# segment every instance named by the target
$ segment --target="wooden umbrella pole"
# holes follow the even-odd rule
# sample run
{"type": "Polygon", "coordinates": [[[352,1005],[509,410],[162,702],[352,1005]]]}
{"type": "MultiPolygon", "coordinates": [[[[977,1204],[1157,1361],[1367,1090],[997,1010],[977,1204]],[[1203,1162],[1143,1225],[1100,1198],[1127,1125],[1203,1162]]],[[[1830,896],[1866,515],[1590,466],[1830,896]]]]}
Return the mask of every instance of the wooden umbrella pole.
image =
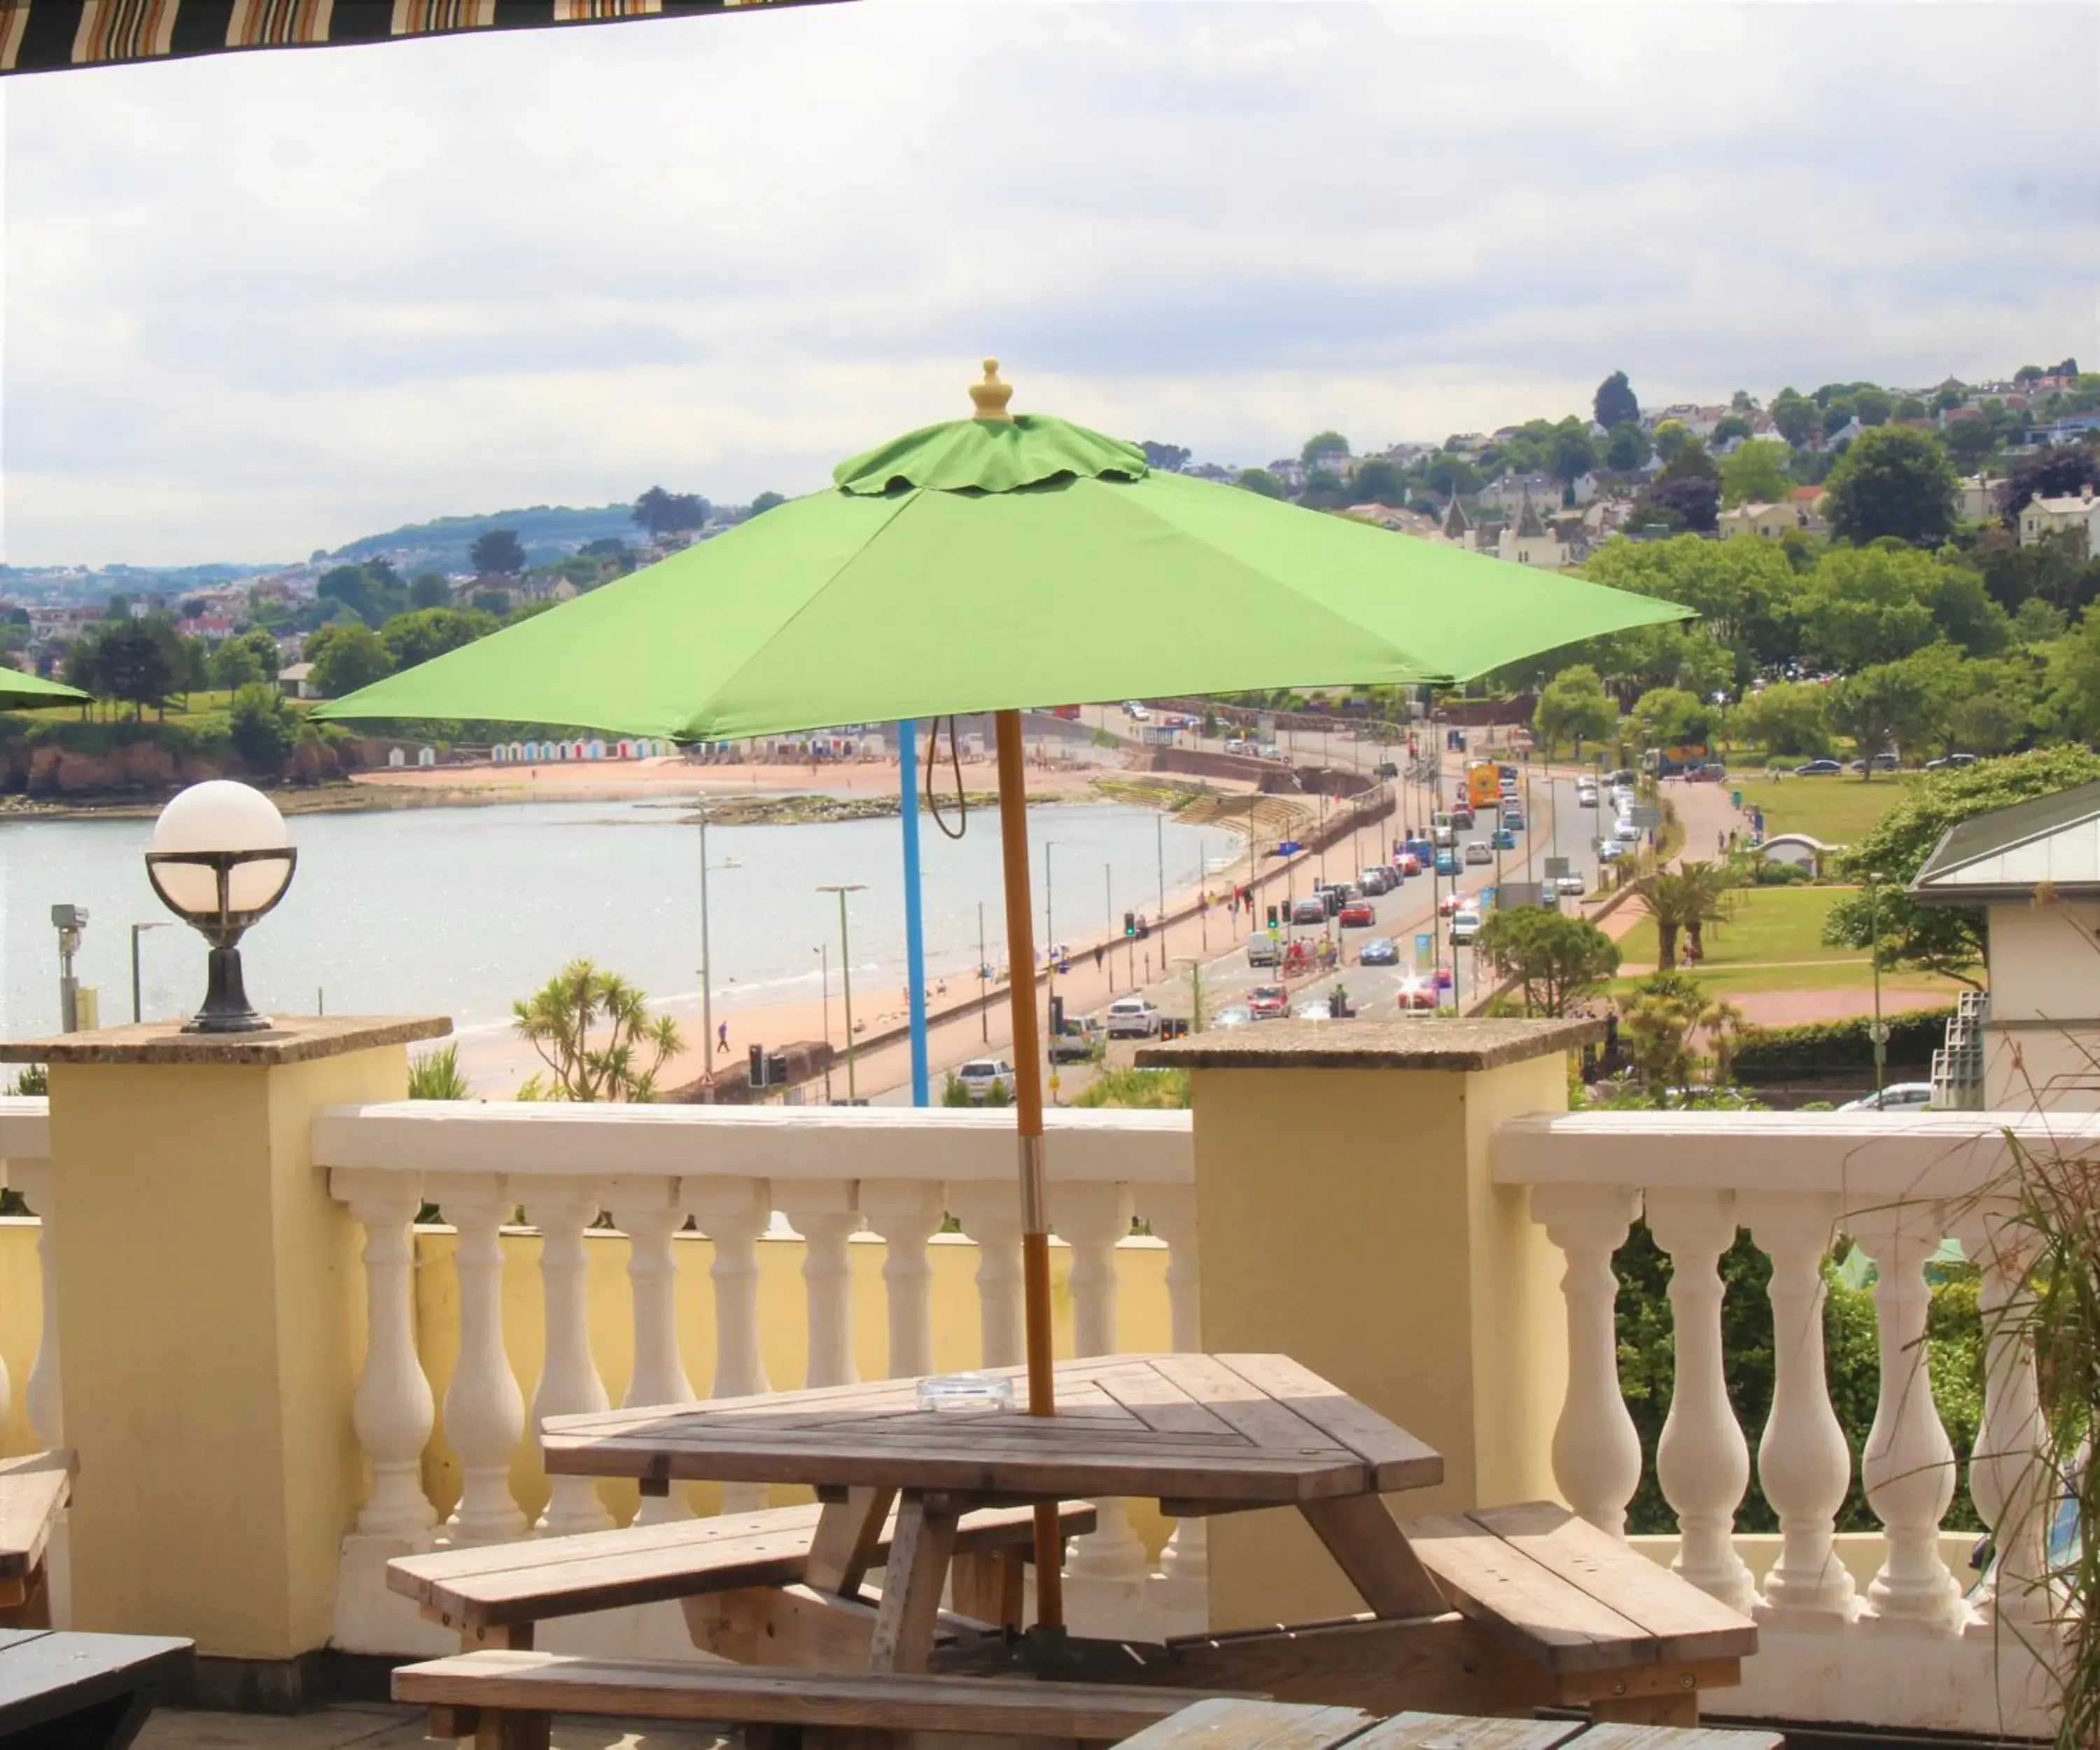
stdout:
{"type": "MultiPolygon", "coordinates": [[[[1025,751],[1019,712],[1008,709],[995,714],[1019,1155],[1025,1336],[1029,1414],[1054,1415],[1048,1211],[1043,1158],[1043,1054],[1038,1026],[1026,793],[1025,751]]],[[[1043,1628],[1061,1628],[1061,1535],[1057,1505],[1039,1504],[1035,1519],[1037,1621],[1043,1628]]]]}

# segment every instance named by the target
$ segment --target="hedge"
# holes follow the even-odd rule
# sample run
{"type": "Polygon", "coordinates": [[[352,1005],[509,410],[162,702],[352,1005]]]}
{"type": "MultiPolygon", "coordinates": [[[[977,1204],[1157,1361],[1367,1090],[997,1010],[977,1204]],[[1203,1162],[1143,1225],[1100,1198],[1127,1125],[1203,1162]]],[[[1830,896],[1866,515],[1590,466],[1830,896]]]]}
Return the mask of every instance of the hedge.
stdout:
{"type": "MultiPolygon", "coordinates": [[[[1748,1029],[1732,1061],[1735,1073],[1745,1078],[1772,1077],[1831,1069],[1872,1068],[1873,1057],[1869,1017],[1858,1017],[1844,1020],[1748,1029]]],[[[1888,1017],[1887,1063],[1906,1066],[1929,1067],[1933,1050],[1943,1044],[1946,1025],[1957,1012],[1951,1007],[1905,1011],[1888,1017]]]]}

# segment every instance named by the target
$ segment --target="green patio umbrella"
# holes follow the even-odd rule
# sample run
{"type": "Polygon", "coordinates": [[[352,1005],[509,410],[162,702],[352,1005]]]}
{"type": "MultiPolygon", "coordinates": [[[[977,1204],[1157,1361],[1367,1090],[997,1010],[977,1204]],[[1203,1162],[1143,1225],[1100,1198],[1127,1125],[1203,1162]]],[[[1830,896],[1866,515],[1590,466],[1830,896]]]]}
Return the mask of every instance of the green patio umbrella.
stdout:
{"type": "MultiPolygon", "coordinates": [[[[1137,447],[1052,417],[1008,413],[1011,391],[987,359],[971,418],[920,429],[840,465],[832,489],[799,499],[547,613],[316,709],[322,718],[479,718],[577,726],[692,742],[800,731],[836,723],[995,713],[1021,1166],[1030,1411],[1052,1413],[1048,1232],[1020,709],[1074,701],[1471,677],[1546,649],[1688,615],[1681,606],[1542,572],[1149,467],[1137,447]]],[[[1039,1523],[1039,1620],[1058,1623],[1055,1510],[1039,1523]]]]}
{"type": "Polygon", "coordinates": [[[0,709],[33,709],[64,703],[90,703],[93,696],[77,688],[33,674],[0,665],[0,709]]]}

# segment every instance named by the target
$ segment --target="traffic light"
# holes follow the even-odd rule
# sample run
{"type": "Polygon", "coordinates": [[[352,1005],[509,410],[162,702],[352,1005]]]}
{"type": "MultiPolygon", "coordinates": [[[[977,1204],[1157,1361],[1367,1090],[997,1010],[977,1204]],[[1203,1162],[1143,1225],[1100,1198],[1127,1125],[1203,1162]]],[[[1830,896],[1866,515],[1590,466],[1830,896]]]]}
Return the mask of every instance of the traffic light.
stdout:
{"type": "Polygon", "coordinates": [[[764,1047],[761,1045],[754,1043],[748,1047],[748,1082],[752,1088],[760,1088],[767,1086],[767,1060],[764,1047]]]}
{"type": "Polygon", "coordinates": [[[1126,911],[1123,921],[1123,932],[1127,939],[1134,939],[1138,932],[1135,913],[1132,911],[1126,911]]]}
{"type": "Polygon", "coordinates": [[[1060,994],[1052,994],[1049,998],[1049,1035],[1054,1038],[1062,1035],[1064,1029],[1064,997],[1060,994]]]}
{"type": "Polygon", "coordinates": [[[1277,905],[1273,903],[1267,906],[1267,927],[1273,931],[1280,926],[1280,907],[1277,905]]]}

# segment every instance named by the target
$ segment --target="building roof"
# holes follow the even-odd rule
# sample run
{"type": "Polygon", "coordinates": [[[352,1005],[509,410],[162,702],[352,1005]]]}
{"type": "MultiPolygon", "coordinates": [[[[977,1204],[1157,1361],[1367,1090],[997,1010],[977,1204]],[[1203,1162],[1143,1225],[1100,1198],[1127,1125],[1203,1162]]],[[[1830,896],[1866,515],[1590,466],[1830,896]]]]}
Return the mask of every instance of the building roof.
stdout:
{"type": "Polygon", "coordinates": [[[2030,507],[2048,514],[2059,515],[2073,515],[2093,510],[2098,502],[2089,491],[2082,495],[2051,497],[2036,497],[2030,500],[2030,507]]]}
{"type": "Polygon", "coordinates": [[[1970,905],[2030,901],[2045,884],[2061,897],[2100,899],[2100,780],[2010,805],[1967,820],[1948,830],[1908,888],[1911,897],[1924,904],[1970,905]]]}
{"type": "Polygon", "coordinates": [[[311,678],[315,665],[310,662],[299,662],[281,668],[277,677],[280,681],[299,682],[311,678]]]}
{"type": "Polygon", "coordinates": [[[1516,531],[1519,538],[1542,538],[1546,531],[1534,508],[1528,488],[1523,494],[1516,531]]]}

